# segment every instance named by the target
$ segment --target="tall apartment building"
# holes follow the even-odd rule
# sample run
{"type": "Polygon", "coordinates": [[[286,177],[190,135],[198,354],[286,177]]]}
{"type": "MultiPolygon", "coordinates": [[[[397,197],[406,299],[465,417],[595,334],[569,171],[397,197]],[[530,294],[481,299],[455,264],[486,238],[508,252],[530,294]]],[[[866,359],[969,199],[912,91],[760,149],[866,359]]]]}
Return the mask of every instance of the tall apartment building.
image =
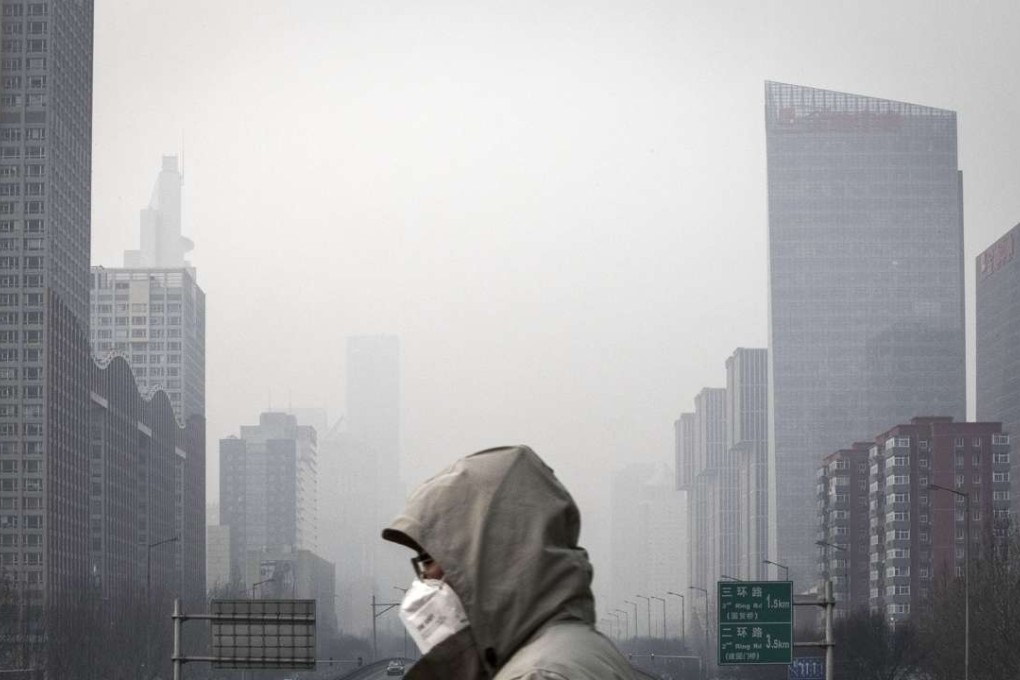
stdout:
{"type": "MultiPolygon", "coordinates": [[[[1020,225],[1016,225],[978,256],[976,264],[976,416],[979,421],[1001,421],[1005,430],[1011,433],[1020,433],[1020,263],[1015,256],[1020,245],[1020,225]]],[[[1014,459],[1012,475],[1014,497],[1020,497],[1020,467],[1014,459]]]]}
{"type": "MultiPolygon", "coordinates": [[[[828,481],[832,503],[818,516],[819,536],[846,537],[848,544],[859,549],[864,516],[867,512],[869,565],[867,602],[872,612],[879,613],[895,622],[923,612],[931,601],[934,584],[943,578],[961,577],[966,553],[967,520],[965,498],[948,491],[930,488],[933,484],[969,495],[971,559],[988,558],[1006,538],[1012,510],[1009,475],[1011,453],[1010,438],[999,423],[956,422],[950,417],[918,417],[878,434],[870,444],[855,444],[853,450],[830,455],[819,475],[828,481]],[[866,447],[868,472],[867,508],[859,500],[859,493],[848,493],[846,507],[838,503],[843,480],[848,479],[858,492],[862,481],[860,469],[866,447]],[[847,461],[848,470],[839,470],[838,462],[847,461]],[[845,507],[847,516],[834,514],[845,507]]],[[[864,602],[859,583],[851,583],[853,603],[864,602]]],[[[855,550],[851,580],[857,581],[862,574],[855,550]]]]}
{"type": "Polygon", "coordinates": [[[767,406],[768,393],[767,349],[738,348],[726,361],[727,384],[726,391],[726,442],[729,459],[735,469],[736,479],[735,500],[737,508],[737,517],[735,529],[738,547],[736,572],[731,575],[748,581],[766,577],[764,560],[769,558],[768,547],[767,406]]]}
{"type": "Polygon", "coordinates": [[[282,413],[269,412],[261,414],[258,426],[241,426],[240,436],[220,439],[220,525],[229,527],[231,571],[231,580],[238,581],[244,577],[249,552],[304,550],[316,550],[317,438],[314,427],[297,425],[296,417],[282,413]]]}
{"type": "Polygon", "coordinates": [[[870,532],[869,527],[869,459],[872,442],[863,442],[825,456],[817,471],[817,492],[820,526],[817,534],[818,548],[818,574],[821,580],[832,579],[838,614],[844,614],[869,607],[870,532]]]}
{"type": "Polygon", "coordinates": [[[179,418],[205,414],[205,294],[196,282],[196,271],[183,257],[192,246],[191,241],[181,236],[181,178],[175,156],[165,156],[149,206],[141,211],[140,232],[141,250],[125,251],[125,268],[92,267],[90,304],[92,346],[96,357],[101,359],[115,352],[123,355],[131,364],[140,389],[144,392],[160,389],[168,394],[179,418]]]}
{"type": "Polygon", "coordinates": [[[179,418],[184,420],[190,416],[205,416],[205,294],[195,282],[192,270],[186,268],[170,269],[110,269],[96,266],[92,268],[91,308],[92,312],[92,347],[98,360],[118,353],[129,361],[140,390],[144,393],[161,390],[167,393],[179,418]]]}
{"type": "Polygon", "coordinates": [[[797,588],[813,582],[815,569],[813,477],[819,452],[833,451],[890,422],[905,422],[917,414],[965,415],[963,238],[961,174],[958,168],[956,113],[942,109],[769,81],[765,86],[769,226],[770,322],[770,516],[773,559],[789,566],[797,588]]]}
{"type": "Polygon", "coordinates": [[[88,279],[90,248],[90,202],[93,8],[92,0],[20,2],[3,1],[0,16],[2,55],[0,93],[0,462],[0,573],[23,588],[35,611],[69,602],[89,581],[89,460],[83,453],[88,449],[88,400],[90,364],[88,346],[88,279]]]}

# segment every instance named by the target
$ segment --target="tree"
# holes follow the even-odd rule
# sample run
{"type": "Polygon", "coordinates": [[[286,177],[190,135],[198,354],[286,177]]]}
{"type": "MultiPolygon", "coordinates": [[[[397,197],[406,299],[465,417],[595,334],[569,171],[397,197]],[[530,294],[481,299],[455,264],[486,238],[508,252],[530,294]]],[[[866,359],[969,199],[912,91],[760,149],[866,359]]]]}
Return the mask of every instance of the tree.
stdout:
{"type": "MultiPolygon", "coordinates": [[[[985,542],[996,547],[977,559],[972,559],[970,566],[970,677],[974,680],[994,680],[1020,677],[1020,660],[1015,653],[1020,647],[1020,632],[1017,609],[1020,598],[1020,539],[1014,531],[1004,540],[985,542]]],[[[932,651],[926,668],[933,680],[953,680],[963,676],[965,632],[964,614],[965,608],[964,579],[960,577],[943,578],[935,587],[930,610],[922,620],[921,633],[925,645],[932,651]]]]}
{"type": "Polygon", "coordinates": [[[924,660],[924,649],[915,624],[908,622],[892,625],[881,614],[858,610],[837,621],[833,631],[836,644],[834,657],[838,676],[860,680],[904,680],[915,677],[924,660]]]}

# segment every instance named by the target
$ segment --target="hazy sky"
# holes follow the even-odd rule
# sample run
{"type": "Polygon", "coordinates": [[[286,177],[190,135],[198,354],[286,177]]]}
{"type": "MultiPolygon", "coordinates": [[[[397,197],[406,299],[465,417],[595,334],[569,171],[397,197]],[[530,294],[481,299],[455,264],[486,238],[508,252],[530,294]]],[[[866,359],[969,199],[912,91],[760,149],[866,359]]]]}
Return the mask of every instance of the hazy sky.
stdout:
{"type": "Polygon", "coordinates": [[[724,360],[736,346],[766,346],[766,237],[763,83],[766,78],[958,110],[965,201],[968,313],[972,319],[973,257],[1020,219],[1020,82],[1011,72],[1020,59],[1020,2],[904,1],[443,2],[312,0],[96,0],[93,184],[93,261],[120,266],[122,249],[137,247],[139,209],[146,205],[163,154],[184,151],[184,233],[197,243],[192,258],[207,296],[210,491],[216,493],[217,442],[269,406],[324,406],[334,418],[343,412],[345,338],[352,334],[393,333],[402,337],[406,476],[411,483],[464,453],[502,443],[529,443],[558,470],[586,506],[605,488],[607,471],[630,460],[672,460],[672,423],[701,387],[724,385],[724,360]]]}

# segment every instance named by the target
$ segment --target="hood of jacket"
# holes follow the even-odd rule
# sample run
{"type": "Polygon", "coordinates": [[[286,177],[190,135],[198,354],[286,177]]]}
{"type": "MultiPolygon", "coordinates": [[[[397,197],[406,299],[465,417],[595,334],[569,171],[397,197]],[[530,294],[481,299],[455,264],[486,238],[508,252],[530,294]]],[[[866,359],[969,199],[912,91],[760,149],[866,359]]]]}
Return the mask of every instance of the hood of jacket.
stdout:
{"type": "MultiPolygon", "coordinates": [[[[594,602],[590,587],[593,572],[586,551],[578,545],[580,518],[578,507],[550,468],[526,445],[485,450],[462,459],[420,486],[411,496],[404,511],[383,532],[383,538],[427,553],[444,569],[446,581],[460,597],[471,625],[454,645],[462,658],[463,667],[475,669],[466,674],[450,672],[459,668],[451,658],[446,673],[435,677],[471,678],[492,676],[539,628],[556,619],[574,619],[594,624],[594,602]]],[[[450,646],[440,644],[421,660],[423,669],[450,655],[450,646]]]]}

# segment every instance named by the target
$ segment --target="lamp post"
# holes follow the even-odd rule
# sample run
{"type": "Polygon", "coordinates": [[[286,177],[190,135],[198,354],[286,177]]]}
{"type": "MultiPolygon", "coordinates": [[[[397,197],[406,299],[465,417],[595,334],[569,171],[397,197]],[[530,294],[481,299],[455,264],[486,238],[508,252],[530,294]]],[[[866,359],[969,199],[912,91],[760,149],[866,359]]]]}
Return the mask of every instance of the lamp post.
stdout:
{"type": "Polygon", "coordinates": [[[737,578],[723,574],[720,574],[720,578],[723,579],[730,580],[728,581],[740,582],[743,580],[738,578],[737,578]]]}
{"type": "Polygon", "coordinates": [[[703,588],[694,586],[689,586],[688,590],[693,590],[701,592],[705,598],[705,621],[704,625],[705,639],[705,646],[703,654],[703,661],[702,666],[707,674],[707,663],[709,652],[709,615],[708,610],[709,594],[707,590],[703,588]]]}
{"type": "Polygon", "coordinates": [[[635,619],[634,636],[635,638],[639,637],[639,631],[637,621],[638,616],[637,603],[629,600],[624,600],[625,603],[634,606],[634,621],[635,619]]]}
{"type": "Polygon", "coordinates": [[[275,576],[267,579],[261,580],[252,584],[251,589],[251,599],[254,600],[255,598],[256,588],[261,585],[271,582],[275,580],[275,576]]]}
{"type": "Polygon", "coordinates": [[[151,553],[152,549],[165,544],[179,541],[179,536],[175,535],[172,537],[147,544],[146,575],[146,599],[147,605],[151,603],[150,595],[151,579],[151,553]]]}
{"type": "Polygon", "coordinates": [[[612,617],[615,622],[616,638],[618,640],[622,638],[622,631],[620,626],[620,622],[618,610],[613,610],[608,612],[608,616],[612,617]]]}
{"type": "MultiPolygon", "coordinates": [[[[404,626],[403,653],[404,658],[408,658],[407,651],[407,631],[406,626],[404,626]]],[[[392,586],[397,590],[401,592],[406,595],[408,588],[404,588],[396,586],[392,586]]]]}
{"type": "Polygon", "coordinates": [[[650,606],[651,598],[647,596],[641,595],[636,595],[635,597],[647,600],[646,601],[647,627],[648,632],[648,636],[651,640],[652,636],[651,625],[650,606]]]}
{"type": "MultiPolygon", "coordinates": [[[[844,611],[845,615],[849,613],[850,607],[852,600],[851,582],[850,581],[851,573],[849,565],[850,562],[849,551],[846,547],[836,544],[821,540],[817,540],[815,544],[826,549],[826,553],[828,548],[832,548],[845,553],[844,558],[845,562],[844,567],[844,577],[846,585],[846,601],[844,611]]],[[[826,572],[828,572],[828,555],[826,554],[826,572]]]]}
{"type": "Polygon", "coordinates": [[[625,618],[624,617],[625,631],[625,638],[630,638],[629,619],[629,613],[624,610],[617,609],[612,611],[616,613],[622,614],[625,618]]]}
{"type": "Polygon", "coordinates": [[[679,598],[681,603],[681,640],[682,644],[685,644],[685,595],[669,591],[665,594],[675,596],[679,598]]]}
{"type": "Polygon", "coordinates": [[[659,601],[662,603],[663,619],[663,639],[666,640],[667,638],[666,623],[666,599],[654,596],[651,596],[651,599],[659,601]]]}
{"type": "Polygon", "coordinates": [[[968,492],[964,492],[935,484],[929,484],[929,489],[946,491],[964,499],[965,511],[965,551],[964,555],[965,563],[964,567],[965,611],[965,639],[964,662],[964,680],[969,680],[969,574],[970,552],[971,545],[970,536],[971,523],[970,516],[970,496],[968,492]]]}
{"type": "Polygon", "coordinates": [[[770,564],[783,569],[784,571],[784,580],[789,580],[789,568],[785,565],[767,559],[763,559],[762,562],[764,564],[770,564]]]}

